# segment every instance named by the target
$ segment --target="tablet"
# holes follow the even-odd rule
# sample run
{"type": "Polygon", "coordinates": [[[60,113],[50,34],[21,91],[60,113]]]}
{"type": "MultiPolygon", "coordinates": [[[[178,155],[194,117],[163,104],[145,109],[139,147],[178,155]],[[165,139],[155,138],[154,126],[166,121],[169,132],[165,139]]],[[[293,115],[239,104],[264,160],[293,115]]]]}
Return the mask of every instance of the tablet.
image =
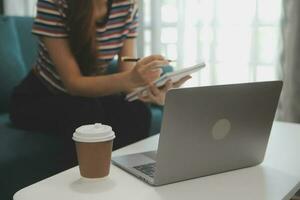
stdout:
{"type": "MultiPolygon", "coordinates": [[[[180,79],[197,71],[205,67],[205,63],[203,61],[202,63],[189,67],[181,69],[171,72],[165,74],[156,80],[154,83],[157,87],[160,87],[164,85],[169,80],[173,81],[171,82],[176,82],[180,80],[180,79]]],[[[131,101],[133,101],[137,99],[140,94],[145,95],[147,95],[148,90],[148,86],[143,86],[145,87],[140,87],[128,94],[127,93],[126,100],[131,101]]]]}

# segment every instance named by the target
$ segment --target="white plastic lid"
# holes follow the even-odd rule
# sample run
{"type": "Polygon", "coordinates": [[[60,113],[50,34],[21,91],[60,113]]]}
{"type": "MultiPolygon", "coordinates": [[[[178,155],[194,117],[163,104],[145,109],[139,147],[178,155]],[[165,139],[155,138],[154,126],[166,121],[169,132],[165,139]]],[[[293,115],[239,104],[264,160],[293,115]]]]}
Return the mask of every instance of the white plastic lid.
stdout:
{"type": "Polygon", "coordinates": [[[101,124],[102,123],[97,123],[95,124],[83,125],[76,129],[75,133],[73,135],[73,140],[79,142],[85,142],[89,143],[98,142],[103,142],[112,140],[115,138],[115,134],[110,126],[101,124]]]}

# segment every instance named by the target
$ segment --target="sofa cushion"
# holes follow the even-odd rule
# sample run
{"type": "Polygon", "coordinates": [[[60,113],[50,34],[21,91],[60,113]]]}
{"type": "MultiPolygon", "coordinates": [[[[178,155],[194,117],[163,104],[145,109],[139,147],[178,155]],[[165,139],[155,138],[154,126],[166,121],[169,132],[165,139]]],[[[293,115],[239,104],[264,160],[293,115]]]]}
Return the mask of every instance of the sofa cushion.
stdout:
{"type": "Polygon", "coordinates": [[[25,75],[25,69],[21,54],[13,21],[11,18],[1,17],[0,20],[0,45],[1,43],[0,50],[0,87],[0,113],[6,112],[8,110],[8,106],[9,98],[14,86],[18,84],[25,75]]]}
{"type": "Polygon", "coordinates": [[[162,121],[162,117],[163,109],[161,106],[153,105],[151,105],[151,110],[150,108],[151,114],[151,129],[149,130],[149,134],[152,135],[154,135],[160,133],[161,125],[162,121]]]}
{"type": "Polygon", "coordinates": [[[37,55],[38,51],[37,50],[38,42],[38,38],[31,33],[33,21],[33,17],[13,17],[18,38],[21,52],[24,63],[24,65],[27,71],[29,71],[32,67],[35,62],[37,55]]]}
{"type": "Polygon", "coordinates": [[[1,143],[0,148],[0,169],[1,173],[0,190],[0,199],[12,199],[13,194],[19,190],[36,182],[46,178],[68,168],[69,167],[63,168],[60,161],[60,155],[62,154],[64,145],[60,137],[56,135],[48,135],[43,133],[30,132],[13,128],[11,126],[0,124],[0,139],[1,143]]]}
{"type": "Polygon", "coordinates": [[[0,125],[4,125],[5,123],[5,125],[9,123],[10,119],[9,121],[9,114],[5,113],[7,114],[0,114],[0,125]]]}

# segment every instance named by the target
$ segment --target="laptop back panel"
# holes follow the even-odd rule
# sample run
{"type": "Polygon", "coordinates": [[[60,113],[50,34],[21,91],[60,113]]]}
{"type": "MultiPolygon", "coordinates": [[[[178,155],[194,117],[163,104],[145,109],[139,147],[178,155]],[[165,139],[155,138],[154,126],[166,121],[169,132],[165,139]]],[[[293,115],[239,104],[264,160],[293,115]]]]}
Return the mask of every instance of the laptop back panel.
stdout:
{"type": "Polygon", "coordinates": [[[256,165],[263,161],[264,156],[276,109],[282,85],[282,81],[273,81],[269,82],[265,82],[238,84],[178,89],[169,91],[167,95],[160,138],[157,152],[156,163],[156,170],[154,178],[154,185],[160,185],[203,176],[256,165]]]}

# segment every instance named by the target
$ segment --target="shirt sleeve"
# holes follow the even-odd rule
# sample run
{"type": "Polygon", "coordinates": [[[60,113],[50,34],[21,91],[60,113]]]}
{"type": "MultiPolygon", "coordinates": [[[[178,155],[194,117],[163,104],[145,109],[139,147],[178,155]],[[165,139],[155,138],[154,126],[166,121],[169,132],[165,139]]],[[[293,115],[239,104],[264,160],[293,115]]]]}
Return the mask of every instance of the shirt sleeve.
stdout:
{"type": "Polygon", "coordinates": [[[33,34],[41,36],[46,36],[50,37],[63,38],[68,37],[68,32],[66,26],[66,18],[64,6],[62,9],[61,6],[63,5],[59,5],[54,1],[56,0],[38,0],[37,7],[37,15],[34,21],[32,31],[33,34]]]}
{"type": "Polygon", "coordinates": [[[136,38],[138,35],[138,24],[139,26],[138,17],[138,9],[137,7],[133,10],[133,14],[132,19],[129,26],[129,31],[127,35],[127,38],[136,38]]]}

